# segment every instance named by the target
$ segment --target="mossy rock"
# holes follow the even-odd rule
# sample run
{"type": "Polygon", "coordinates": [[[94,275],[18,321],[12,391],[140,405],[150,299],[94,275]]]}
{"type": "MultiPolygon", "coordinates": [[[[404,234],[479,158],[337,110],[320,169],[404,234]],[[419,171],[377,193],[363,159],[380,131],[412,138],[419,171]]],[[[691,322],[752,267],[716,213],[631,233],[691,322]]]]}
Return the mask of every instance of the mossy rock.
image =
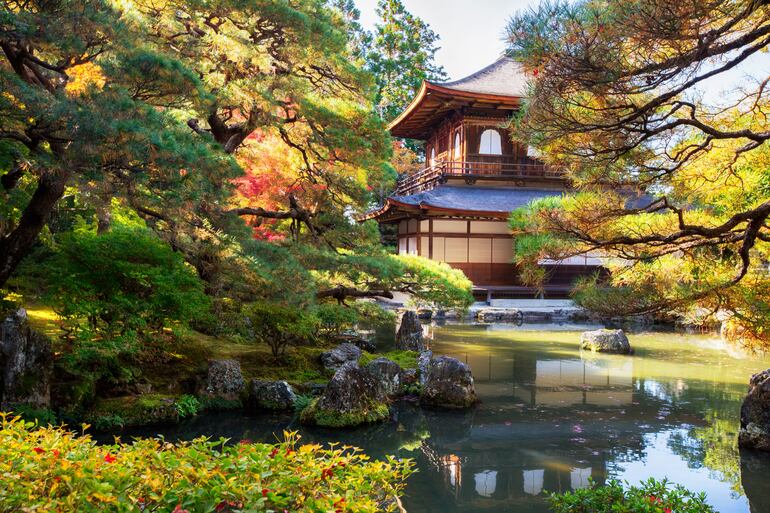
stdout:
{"type": "Polygon", "coordinates": [[[315,398],[300,414],[300,419],[302,423],[326,427],[337,428],[350,427],[379,422],[388,418],[389,414],[389,407],[386,403],[370,402],[363,408],[359,408],[344,412],[319,407],[319,399],[315,398]]]}
{"type": "Polygon", "coordinates": [[[117,427],[142,426],[161,424],[177,424],[181,419],[176,405],[177,397],[163,394],[145,394],[136,396],[126,396],[99,400],[96,405],[87,416],[87,420],[97,429],[109,429],[117,427]]]}
{"type": "Polygon", "coordinates": [[[415,369],[418,365],[418,360],[419,353],[414,351],[404,350],[395,350],[384,353],[376,353],[374,354],[366,352],[363,353],[359,361],[359,365],[363,367],[364,366],[378,358],[386,358],[396,363],[403,369],[415,369]]]}

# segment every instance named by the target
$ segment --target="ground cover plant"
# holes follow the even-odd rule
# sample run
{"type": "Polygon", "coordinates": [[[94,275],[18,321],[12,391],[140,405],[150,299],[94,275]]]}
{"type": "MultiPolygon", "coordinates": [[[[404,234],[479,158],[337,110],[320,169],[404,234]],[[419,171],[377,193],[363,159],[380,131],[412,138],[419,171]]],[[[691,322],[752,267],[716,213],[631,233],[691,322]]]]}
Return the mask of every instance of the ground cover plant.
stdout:
{"type": "Polygon", "coordinates": [[[98,445],[88,436],[76,435],[61,427],[43,428],[2,413],[0,435],[0,473],[3,485],[0,489],[0,511],[109,511],[136,512],[157,511],[182,513],[225,512],[237,511],[358,512],[392,511],[396,507],[394,499],[403,489],[405,479],[412,473],[412,463],[407,460],[372,460],[354,449],[346,447],[323,448],[314,444],[302,444],[296,435],[285,433],[285,441],[273,444],[200,439],[191,442],[172,444],[159,439],[137,440],[129,444],[98,445]]]}
{"type": "Polygon", "coordinates": [[[714,509],[707,504],[705,493],[696,494],[678,485],[672,485],[665,480],[661,481],[650,479],[637,486],[628,486],[614,480],[603,486],[593,484],[591,487],[561,494],[553,494],[550,498],[552,513],[715,513],[714,509]]]}

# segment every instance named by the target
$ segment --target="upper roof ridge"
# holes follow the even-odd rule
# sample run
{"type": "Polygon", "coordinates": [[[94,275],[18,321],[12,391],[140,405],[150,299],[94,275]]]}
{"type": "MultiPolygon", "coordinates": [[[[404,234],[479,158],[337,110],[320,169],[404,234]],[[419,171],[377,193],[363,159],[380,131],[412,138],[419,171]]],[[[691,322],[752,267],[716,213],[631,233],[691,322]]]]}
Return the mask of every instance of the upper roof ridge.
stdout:
{"type": "Polygon", "coordinates": [[[462,91],[509,96],[522,97],[526,94],[527,84],[526,75],[519,63],[505,55],[503,55],[493,63],[463,78],[447,82],[428,82],[441,87],[462,91]]]}

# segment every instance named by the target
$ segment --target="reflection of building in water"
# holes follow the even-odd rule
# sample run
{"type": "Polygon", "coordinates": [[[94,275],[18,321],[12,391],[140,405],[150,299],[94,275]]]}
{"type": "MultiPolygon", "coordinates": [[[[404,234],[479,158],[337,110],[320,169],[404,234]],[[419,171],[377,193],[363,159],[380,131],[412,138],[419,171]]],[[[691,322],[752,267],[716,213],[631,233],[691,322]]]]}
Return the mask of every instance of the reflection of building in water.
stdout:
{"type": "Polygon", "coordinates": [[[476,473],[474,476],[476,493],[482,497],[490,497],[494,494],[496,487],[497,471],[491,470],[488,470],[476,473]]]}
{"type": "Polygon", "coordinates": [[[543,489],[544,477],[545,469],[539,469],[535,470],[523,470],[524,493],[531,495],[540,495],[543,489]]]}
{"type": "Polygon", "coordinates": [[[470,366],[480,393],[485,397],[501,396],[509,399],[511,395],[519,402],[533,406],[567,406],[581,404],[612,407],[630,404],[633,400],[633,360],[626,358],[598,358],[594,360],[573,358],[557,359],[539,359],[530,353],[520,352],[503,355],[488,353],[470,352],[453,354],[470,366]],[[504,383],[512,383],[512,389],[500,386],[504,383]]]}
{"type": "Polygon", "coordinates": [[[573,490],[582,489],[587,488],[590,483],[592,469],[590,467],[586,468],[576,468],[570,471],[570,485],[573,490]]]}
{"type": "Polygon", "coordinates": [[[573,490],[588,487],[590,478],[602,483],[606,470],[601,458],[594,456],[590,466],[572,467],[567,464],[553,464],[553,453],[547,458],[541,455],[528,458],[519,450],[515,455],[509,449],[496,454],[495,461],[483,461],[489,457],[483,453],[469,452],[462,456],[454,454],[438,458],[430,443],[425,443],[422,454],[434,463],[434,472],[429,473],[432,482],[431,489],[449,495],[448,499],[457,511],[503,511],[513,507],[518,511],[527,511],[530,506],[538,510],[542,509],[542,500],[546,492],[573,490]],[[469,482],[463,483],[462,476],[473,476],[469,482]]]}

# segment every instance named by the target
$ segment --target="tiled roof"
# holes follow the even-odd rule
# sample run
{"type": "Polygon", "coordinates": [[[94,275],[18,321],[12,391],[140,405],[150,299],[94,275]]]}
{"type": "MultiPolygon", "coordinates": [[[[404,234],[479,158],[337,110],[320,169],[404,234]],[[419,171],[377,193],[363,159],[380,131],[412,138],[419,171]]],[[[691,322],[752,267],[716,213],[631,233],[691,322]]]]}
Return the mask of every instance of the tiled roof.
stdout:
{"type": "Polygon", "coordinates": [[[526,76],[518,63],[511,58],[503,56],[492,64],[462,79],[444,83],[434,83],[439,86],[460,91],[486,94],[521,97],[526,94],[527,89],[526,76]]]}
{"type": "Polygon", "coordinates": [[[507,213],[517,208],[525,206],[535,199],[548,196],[560,196],[563,192],[552,190],[494,187],[468,187],[443,185],[429,191],[405,196],[393,196],[389,198],[393,202],[427,208],[446,209],[481,212],[507,213]]]}

